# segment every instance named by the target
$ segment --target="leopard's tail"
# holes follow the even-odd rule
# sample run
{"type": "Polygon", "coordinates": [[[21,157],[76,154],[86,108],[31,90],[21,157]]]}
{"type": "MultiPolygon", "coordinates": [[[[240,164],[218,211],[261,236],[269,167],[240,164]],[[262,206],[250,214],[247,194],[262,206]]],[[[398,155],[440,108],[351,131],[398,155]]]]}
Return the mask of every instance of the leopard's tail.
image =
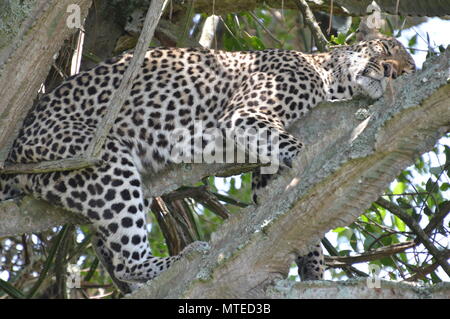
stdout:
{"type": "Polygon", "coordinates": [[[0,174],[0,201],[1,201],[13,198],[22,195],[22,191],[18,188],[18,177],[17,175],[5,174],[0,174]]]}

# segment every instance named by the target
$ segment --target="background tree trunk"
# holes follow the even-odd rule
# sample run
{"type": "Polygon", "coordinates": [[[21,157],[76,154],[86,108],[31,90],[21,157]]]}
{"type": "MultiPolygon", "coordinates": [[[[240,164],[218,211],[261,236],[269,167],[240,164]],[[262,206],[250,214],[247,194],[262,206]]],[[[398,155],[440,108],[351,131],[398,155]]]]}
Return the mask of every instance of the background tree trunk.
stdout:
{"type": "MultiPolygon", "coordinates": [[[[7,2],[17,10],[22,10],[22,23],[18,22],[15,29],[9,30],[4,30],[1,38],[8,42],[0,49],[0,102],[0,169],[2,169],[10,147],[19,129],[26,114],[31,107],[41,85],[44,81],[52,64],[54,54],[58,52],[64,40],[78,29],[67,24],[67,20],[71,12],[67,12],[68,5],[78,6],[80,22],[83,23],[91,4],[91,0],[55,0],[51,1],[41,0],[33,2],[14,1],[7,2]],[[6,37],[6,32],[12,32],[14,36],[6,37]]],[[[5,19],[13,19],[14,15],[9,15],[5,19]]]]}

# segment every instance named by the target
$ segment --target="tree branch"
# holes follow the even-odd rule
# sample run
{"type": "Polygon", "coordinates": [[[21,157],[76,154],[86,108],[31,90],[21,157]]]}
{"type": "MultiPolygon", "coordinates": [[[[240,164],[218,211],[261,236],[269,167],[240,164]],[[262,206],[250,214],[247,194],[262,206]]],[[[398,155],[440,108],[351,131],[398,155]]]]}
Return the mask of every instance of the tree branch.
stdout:
{"type": "MultiPolygon", "coordinates": [[[[434,271],[440,266],[439,262],[436,262],[432,264],[422,268],[423,267],[418,267],[417,269],[413,269],[413,271],[417,273],[405,279],[405,281],[414,282],[419,280],[427,277],[425,276],[434,271]]],[[[448,259],[449,257],[450,259],[450,250],[446,250],[448,251],[444,252],[444,257],[448,259]]]]}
{"type": "Polygon", "coordinates": [[[317,22],[313,13],[305,0],[297,0],[296,2],[298,7],[302,13],[303,17],[311,32],[315,41],[317,47],[320,52],[324,52],[328,51],[328,42],[326,38],[323,34],[317,22]]]}
{"type": "Polygon", "coordinates": [[[393,281],[380,280],[380,286],[376,288],[368,288],[368,281],[374,280],[369,278],[367,279],[352,279],[344,281],[318,281],[296,282],[282,280],[277,282],[274,286],[269,288],[267,292],[269,298],[296,299],[309,299],[313,298],[326,299],[385,299],[427,299],[431,298],[436,299],[447,299],[450,288],[450,283],[442,283],[432,287],[418,287],[412,284],[392,282],[393,281]]]}
{"type": "MultiPolygon", "coordinates": [[[[58,207],[53,206],[43,200],[37,199],[30,196],[26,196],[18,198],[0,202],[0,232],[0,237],[19,235],[23,233],[43,231],[52,227],[67,223],[82,224],[88,222],[84,219],[80,219],[80,216],[58,207]]],[[[175,190],[184,185],[191,185],[208,176],[218,176],[225,177],[247,172],[256,168],[257,164],[183,164],[170,166],[157,174],[153,175],[144,176],[144,184],[146,185],[145,196],[149,198],[167,194],[175,190]]]]}
{"type": "Polygon", "coordinates": [[[416,235],[418,240],[427,248],[430,253],[439,263],[445,272],[450,276],[450,266],[447,261],[447,258],[443,257],[443,252],[439,251],[434,245],[429,237],[412,216],[408,214],[399,207],[390,201],[380,198],[375,202],[379,205],[388,210],[395,215],[405,222],[405,223],[416,235]]]}
{"type": "Polygon", "coordinates": [[[388,257],[393,255],[404,251],[417,245],[417,243],[413,241],[408,241],[401,243],[395,244],[383,247],[373,250],[350,256],[325,256],[325,261],[327,265],[334,268],[337,267],[341,268],[347,265],[351,265],[357,263],[366,262],[376,260],[384,257],[388,257]]]}
{"type": "Polygon", "coordinates": [[[72,158],[58,160],[38,162],[39,163],[15,164],[7,164],[4,169],[0,170],[0,174],[9,174],[30,173],[28,174],[37,173],[43,173],[55,171],[60,171],[80,169],[99,164],[101,163],[101,159],[76,157],[72,158]]]}
{"type": "Polygon", "coordinates": [[[442,223],[444,219],[450,212],[450,201],[446,201],[442,207],[438,207],[438,208],[437,212],[433,215],[428,224],[424,229],[425,234],[429,234],[437,227],[442,223]]]}

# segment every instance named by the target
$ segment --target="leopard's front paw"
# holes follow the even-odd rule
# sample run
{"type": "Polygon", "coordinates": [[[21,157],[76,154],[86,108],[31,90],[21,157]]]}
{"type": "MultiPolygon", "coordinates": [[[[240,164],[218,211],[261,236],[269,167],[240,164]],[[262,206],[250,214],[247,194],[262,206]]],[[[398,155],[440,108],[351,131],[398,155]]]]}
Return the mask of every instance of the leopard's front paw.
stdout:
{"type": "Polygon", "coordinates": [[[293,164],[293,162],[298,155],[300,151],[300,146],[292,145],[292,146],[284,148],[285,149],[280,149],[279,156],[279,162],[280,160],[281,167],[285,167],[292,168],[293,164]]]}

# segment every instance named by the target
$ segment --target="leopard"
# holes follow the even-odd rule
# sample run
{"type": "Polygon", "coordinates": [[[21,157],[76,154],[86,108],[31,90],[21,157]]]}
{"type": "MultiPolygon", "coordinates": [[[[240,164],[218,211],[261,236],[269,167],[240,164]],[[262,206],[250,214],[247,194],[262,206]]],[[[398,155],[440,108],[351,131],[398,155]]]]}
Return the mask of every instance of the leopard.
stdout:
{"type": "MultiPolygon", "coordinates": [[[[256,51],[228,51],[203,48],[179,48],[157,47],[149,48],[133,82],[131,90],[102,146],[101,161],[93,166],[72,170],[27,174],[0,174],[0,201],[26,194],[87,217],[93,227],[93,244],[99,258],[122,291],[129,292],[162,273],[186,254],[184,250],[178,255],[167,257],[158,257],[152,254],[148,240],[146,215],[153,199],[145,197],[143,176],[155,173],[194,154],[201,153],[209,141],[204,135],[198,144],[197,122],[201,122],[204,129],[217,129],[226,140],[232,139],[237,146],[244,149],[243,142],[233,138],[233,133],[247,132],[251,129],[277,137],[277,142],[271,139],[263,141],[252,135],[259,146],[266,145],[282,171],[291,167],[292,163],[304,146],[302,142],[288,131],[290,126],[321,102],[346,100],[361,96],[377,99],[383,96],[388,83],[399,76],[413,72],[415,68],[414,61],[400,42],[394,38],[383,38],[334,47],[329,52],[303,53],[295,50],[271,49],[256,51]],[[176,130],[182,130],[182,134],[172,135],[176,130]]],[[[80,72],[64,81],[35,104],[26,116],[8,155],[7,164],[25,164],[59,160],[82,156],[90,144],[101,121],[110,107],[111,98],[118,88],[134,53],[130,51],[109,59],[88,70],[80,72]]],[[[307,255],[298,257],[299,272],[305,280],[323,278],[323,253],[319,244],[307,255]]],[[[266,174],[259,167],[253,174],[254,202],[260,202],[259,194],[270,187],[270,181],[281,172],[266,174]]],[[[254,152],[257,156],[261,149],[258,145],[254,152]]]]}

